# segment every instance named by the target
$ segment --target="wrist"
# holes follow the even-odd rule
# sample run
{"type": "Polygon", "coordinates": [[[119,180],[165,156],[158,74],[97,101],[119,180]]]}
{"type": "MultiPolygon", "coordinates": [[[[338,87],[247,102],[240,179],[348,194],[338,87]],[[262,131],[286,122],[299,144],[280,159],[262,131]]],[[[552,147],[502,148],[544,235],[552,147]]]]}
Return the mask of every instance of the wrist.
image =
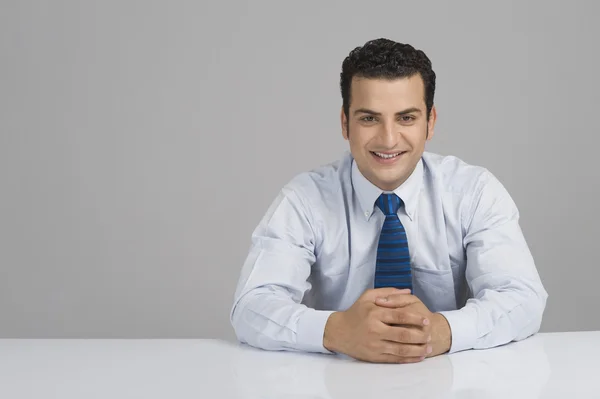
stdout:
{"type": "Polygon", "coordinates": [[[342,316],[342,312],[333,312],[329,317],[327,321],[324,329],[323,340],[323,347],[328,350],[332,352],[339,352],[337,345],[337,341],[336,337],[341,316],[342,316]]]}
{"type": "Polygon", "coordinates": [[[451,347],[452,341],[452,334],[450,326],[446,318],[442,314],[438,313],[433,313],[431,317],[432,321],[432,348],[433,350],[430,356],[434,356],[445,353],[449,352],[451,347]]]}

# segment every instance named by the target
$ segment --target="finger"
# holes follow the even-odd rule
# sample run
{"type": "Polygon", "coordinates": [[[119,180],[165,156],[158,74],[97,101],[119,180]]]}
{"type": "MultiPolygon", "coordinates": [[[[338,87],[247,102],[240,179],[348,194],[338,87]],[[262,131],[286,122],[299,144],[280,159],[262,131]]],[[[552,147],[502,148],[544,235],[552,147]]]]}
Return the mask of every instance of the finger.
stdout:
{"type": "Polygon", "coordinates": [[[393,355],[387,354],[380,354],[374,361],[378,363],[393,363],[397,364],[412,363],[417,363],[423,361],[426,357],[401,357],[393,355]]]}
{"type": "Polygon", "coordinates": [[[379,306],[391,308],[395,308],[407,306],[421,301],[417,297],[413,295],[401,294],[393,294],[386,296],[379,296],[375,299],[375,303],[379,306]]]}
{"type": "Polygon", "coordinates": [[[374,301],[378,297],[388,297],[393,295],[404,294],[402,295],[410,294],[410,289],[401,289],[390,287],[380,288],[372,289],[366,292],[367,297],[374,301]]]}
{"type": "Polygon", "coordinates": [[[396,342],[386,341],[382,341],[383,346],[381,352],[382,354],[386,354],[393,355],[401,357],[422,357],[427,356],[428,353],[431,353],[431,347],[427,344],[401,344],[396,342]]]}
{"type": "Polygon", "coordinates": [[[382,339],[389,341],[406,344],[426,344],[431,341],[431,336],[429,332],[424,332],[423,330],[415,328],[394,326],[390,326],[384,330],[381,334],[382,339]]]}
{"type": "Polygon", "coordinates": [[[379,320],[388,325],[392,325],[413,326],[423,328],[430,325],[430,320],[426,317],[416,312],[400,308],[398,309],[393,309],[381,308],[378,316],[379,320]]]}

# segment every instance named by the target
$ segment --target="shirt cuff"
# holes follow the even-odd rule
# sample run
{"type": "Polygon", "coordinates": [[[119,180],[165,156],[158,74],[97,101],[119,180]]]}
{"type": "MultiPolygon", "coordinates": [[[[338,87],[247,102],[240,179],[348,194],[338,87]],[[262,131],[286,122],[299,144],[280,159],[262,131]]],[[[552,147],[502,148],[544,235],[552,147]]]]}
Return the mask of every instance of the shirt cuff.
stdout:
{"type": "Polygon", "coordinates": [[[472,315],[466,312],[467,309],[463,308],[463,309],[448,311],[443,311],[437,312],[446,318],[450,327],[452,340],[449,354],[474,348],[476,343],[477,338],[476,322],[473,318],[472,315]]]}
{"type": "Polygon", "coordinates": [[[325,326],[329,317],[335,311],[329,311],[315,310],[308,308],[299,319],[296,344],[296,348],[301,351],[326,353],[327,354],[331,354],[334,353],[326,349],[323,345],[323,339],[325,326]]]}

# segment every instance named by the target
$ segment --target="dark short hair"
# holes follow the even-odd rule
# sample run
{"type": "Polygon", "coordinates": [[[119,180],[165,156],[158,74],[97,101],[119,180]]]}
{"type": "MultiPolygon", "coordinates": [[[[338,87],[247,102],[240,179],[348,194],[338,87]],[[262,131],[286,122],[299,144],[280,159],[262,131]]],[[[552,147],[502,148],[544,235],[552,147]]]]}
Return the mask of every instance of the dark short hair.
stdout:
{"type": "Polygon", "coordinates": [[[369,41],[362,46],[352,50],[342,63],[342,70],[340,80],[340,84],[344,113],[348,116],[350,104],[351,81],[353,77],[393,79],[411,77],[418,73],[424,82],[425,100],[428,120],[434,101],[434,97],[436,76],[430,60],[424,52],[408,44],[399,43],[385,38],[381,38],[369,41]]]}

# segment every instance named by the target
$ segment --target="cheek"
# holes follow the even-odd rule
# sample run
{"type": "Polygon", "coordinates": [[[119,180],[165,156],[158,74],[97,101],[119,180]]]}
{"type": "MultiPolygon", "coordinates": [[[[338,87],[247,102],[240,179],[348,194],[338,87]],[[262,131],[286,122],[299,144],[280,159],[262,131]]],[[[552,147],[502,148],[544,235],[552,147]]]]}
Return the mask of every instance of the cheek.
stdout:
{"type": "Polygon", "coordinates": [[[351,128],[350,131],[349,136],[349,140],[351,147],[355,148],[359,149],[357,148],[365,147],[368,141],[368,138],[365,133],[368,133],[356,128],[351,128]]]}
{"type": "Polygon", "coordinates": [[[412,129],[405,135],[405,138],[413,148],[420,148],[424,146],[426,141],[427,133],[427,128],[424,126],[419,126],[412,129]]]}
{"type": "Polygon", "coordinates": [[[351,140],[350,142],[350,146],[352,151],[355,155],[359,157],[363,157],[363,155],[364,145],[360,143],[361,142],[355,140],[351,140]]]}

